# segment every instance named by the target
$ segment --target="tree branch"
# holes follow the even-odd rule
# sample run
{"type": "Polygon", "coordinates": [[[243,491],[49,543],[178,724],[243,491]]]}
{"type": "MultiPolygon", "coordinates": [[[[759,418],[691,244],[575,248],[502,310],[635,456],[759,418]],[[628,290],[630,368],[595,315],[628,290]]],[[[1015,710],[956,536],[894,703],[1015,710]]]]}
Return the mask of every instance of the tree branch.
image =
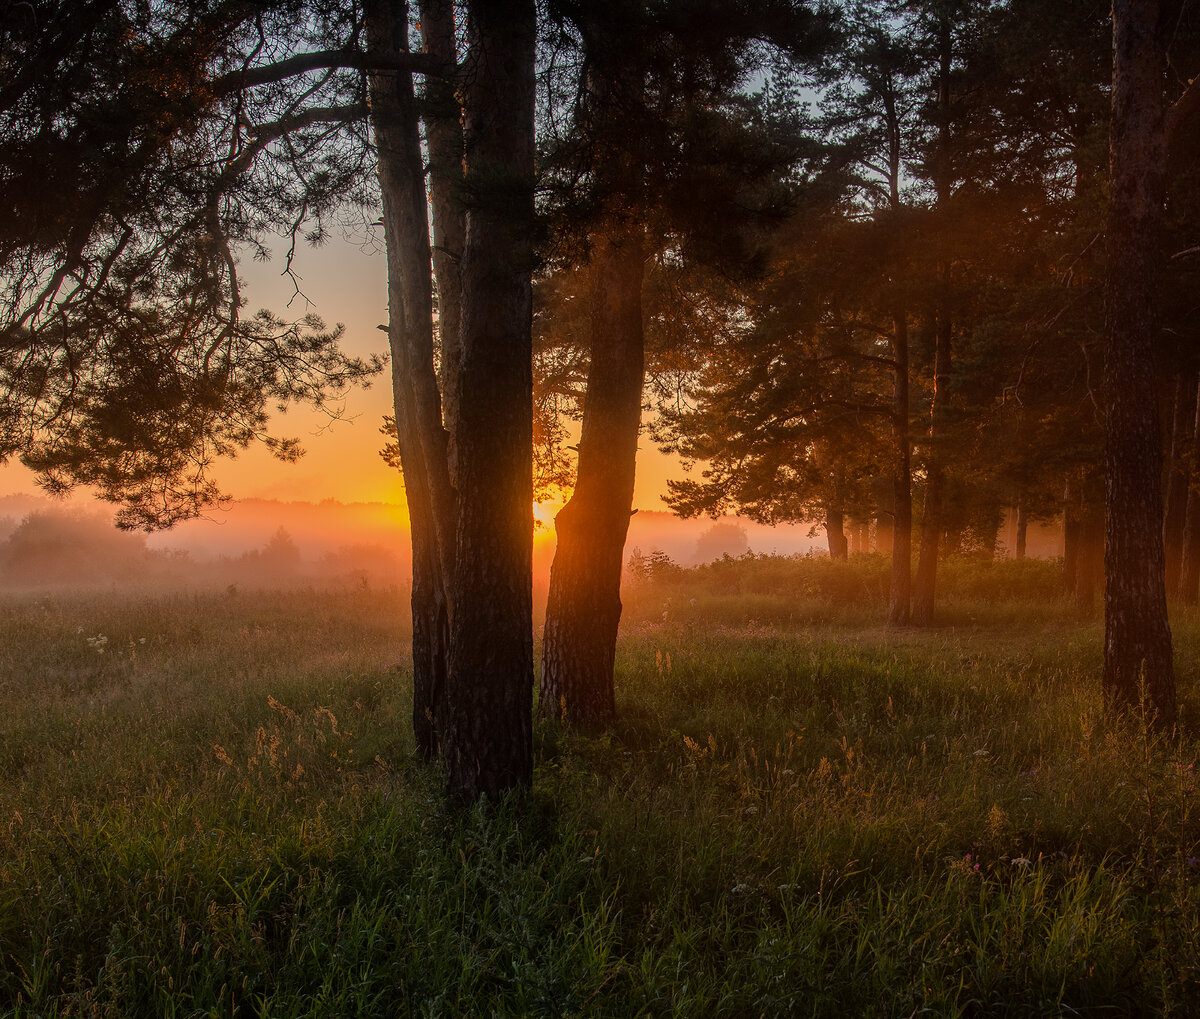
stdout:
{"type": "Polygon", "coordinates": [[[235,160],[229,163],[222,175],[222,183],[248,169],[253,161],[268,145],[290,133],[320,123],[342,123],[364,118],[367,114],[367,107],[363,102],[348,105],[312,108],[265,124],[250,127],[253,142],[242,151],[235,160]]]}
{"type": "Polygon", "coordinates": [[[270,64],[256,66],[228,73],[213,80],[209,85],[209,91],[215,99],[261,85],[275,83],[316,70],[346,68],[374,72],[396,71],[434,75],[455,71],[443,61],[423,53],[399,53],[386,58],[379,55],[370,56],[357,50],[335,49],[306,52],[270,64]]]}

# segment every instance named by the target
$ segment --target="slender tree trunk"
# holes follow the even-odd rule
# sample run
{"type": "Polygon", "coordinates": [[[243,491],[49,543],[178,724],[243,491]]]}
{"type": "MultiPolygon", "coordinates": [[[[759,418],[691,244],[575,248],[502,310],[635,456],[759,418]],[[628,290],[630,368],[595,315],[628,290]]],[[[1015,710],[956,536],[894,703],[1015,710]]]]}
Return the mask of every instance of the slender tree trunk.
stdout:
{"type": "Polygon", "coordinates": [[[1069,479],[1064,485],[1063,512],[1064,544],[1063,565],[1063,589],[1069,595],[1074,595],[1077,573],[1080,533],[1079,527],[1080,515],[1078,505],[1079,497],[1069,479]]]}
{"type": "Polygon", "coordinates": [[[909,364],[907,311],[902,309],[895,314],[891,343],[894,362],[892,424],[894,452],[893,488],[894,508],[894,531],[889,598],[888,623],[897,627],[909,624],[912,581],[912,528],[911,449],[909,434],[909,364]]]}
{"type": "Polygon", "coordinates": [[[530,0],[476,0],[468,5],[471,71],[465,89],[465,190],[469,200],[461,269],[462,297],[461,357],[455,380],[456,407],[454,483],[458,502],[447,725],[443,743],[449,793],[457,799],[472,799],[530,786],[532,779],[532,321],[535,4],[530,0]]]}
{"type": "Polygon", "coordinates": [[[875,518],[875,534],[874,551],[881,554],[891,555],[894,547],[894,512],[881,506],[875,518]]]}
{"type": "Polygon", "coordinates": [[[584,409],[576,484],[571,498],[556,517],[557,546],[551,572],[543,647],[539,705],[542,715],[585,726],[603,722],[614,714],[614,657],[621,608],[620,583],[624,547],[631,513],[644,374],[644,348],[641,295],[644,270],[644,244],[640,227],[614,225],[611,235],[593,239],[590,273],[591,297],[591,359],[584,409]]]}
{"type": "Polygon", "coordinates": [[[937,319],[934,384],[927,449],[926,482],[917,572],[915,577],[911,621],[918,626],[927,626],[933,623],[937,564],[943,521],[944,471],[940,446],[944,431],[947,376],[950,369],[950,324],[946,315],[942,312],[937,319]]]}
{"type": "MultiPolygon", "coordinates": [[[[934,390],[931,404],[925,492],[919,557],[913,595],[912,622],[919,626],[931,625],[934,618],[936,575],[940,540],[943,527],[944,471],[943,446],[948,396],[946,386],[951,366],[951,344],[952,334],[948,303],[948,260],[943,250],[938,265],[938,300],[935,340],[934,369],[934,390]]],[[[943,16],[938,29],[939,61],[937,107],[938,137],[934,174],[937,209],[944,209],[950,197],[950,77],[952,54],[952,36],[950,22],[943,16]]]]}
{"type": "MultiPolygon", "coordinates": [[[[1185,507],[1185,516],[1182,540],[1181,561],[1177,592],[1182,601],[1188,604],[1195,604],[1200,594],[1200,490],[1194,464],[1190,464],[1185,507]]],[[[1200,399],[1198,397],[1192,425],[1192,451],[1200,450],[1200,399]]]]}
{"type": "Polygon", "coordinates": [[[1171,437],[1163,530],[1166,590],[1171,594],[1180,590],[1181,570],[1193,459],[1193,437],[1196,416],[1197,374],[1190,371],[1184,371],[1177,377],[1174,396],[1171,437]]]}
{"type": "Polygon", "coordinates": [[[1104,374],[1107,409],[1105,461],[1107,482],[1104,689],[1118,703],[1137,704],[1143,684],[1151,705],[1164,720],[1175,717],[1176,695],[1164,578],[1161,448],[1154,370],[1155,296],[1165,185],[1166,150],[1163,113],[1164,52],[1159,37],[1158,0],[1113,0],[1114,55],[1110,147],[1111,198],[1108,216],[1106,305],[1108,328],[1104,374]]]}
{"type": "Polygon", "coordinates": [[[917,571],[914,581],[911,621],[915,626],[927,626],[933,623],[936,579],[936,567],[941,527],[942,472],[939,464],[931,463],[926,470],[926,483],[917,571]]]}
{"type": "MultiPolygon", "coordinates": [[[[450,605],[448,587],[454,508],[446,460],[446,436],[442,425],[440,397],[434,366],[430,258],[424,179],[415,102],[411,74],[371,75],[372,123],[378,150],[388,268],[389,334],[396,427],[410,520],[413,550],[412,612],[414,680],[413,726],[419,754],[428,759],[436,755],[443,716],[448,652],[450,605]]],[[[401,0],[375,0],[367,5],[368,47],[371,53],[389,56],[408,51],[407,4],[401,0]]]]}
{"type": "Polygon", "coordinates": [[[828,548],[831,560],[838,561],[847,561],[849,551],[849,544],[844,527],[844,512],[827,504],[825,511],[824,524],[827,535],[828,548]]]}
{"type": "Polygon", "coordinates": [[[1019,560],[1026,558],[1027,552],[1027,541],[1028,517],[1024,501],[1018,500],[1016,512],[1015,558],[1019,560]]]}
{"type": "Polygon", "coordinates": [[[1083,507],[1078,519],[1078,546],[1075,564],[1074,601],[1077,611],[1089,616],[1094,609],[1097,585],[1102,580],[1104,533],[1104,518],[1103,507],[1089,501],[1083,507]]]}

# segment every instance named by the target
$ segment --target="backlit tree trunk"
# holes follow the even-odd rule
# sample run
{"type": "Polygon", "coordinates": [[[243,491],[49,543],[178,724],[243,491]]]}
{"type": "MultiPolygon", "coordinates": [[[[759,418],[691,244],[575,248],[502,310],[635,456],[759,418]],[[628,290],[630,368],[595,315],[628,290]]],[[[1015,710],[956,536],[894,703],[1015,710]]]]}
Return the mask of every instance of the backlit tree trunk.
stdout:
{"type": "Polygon", "coordinates": [[[1014,554],[1016,559],[1020,560],[1026,558],[1027,548],[1028,515],[1023,500],[1018,500],[1016,508],[1016,529],[1014,554]]]}
{"type": "MultiPolygon", "coordinates": [[[[371,116],[378,152],[388,270],[389,320],[388,329],[397,438],[411,524],[413,577],[411,598],[414,684],[413,725],[419,754],[428,759],[436,755],[443,716],[449,649],[450,600],[448,586],[452,549],[454,508],[446,457],[446,435],[442,424],[440,395],[434,367],[430,256],[424,177],[412,76],[406,73],[370,75],[371,116]]],[[[404,0],[376,0],[366,6],[369,53],[386,58],[407,51],[408,15],[404,0]]]]}
{"type": "Polygon", "coordinates": [[[1104,515],[1102,506],[1089,503],[1082,508],[1077,525],[1078,546],[1075,562],[1075,578],[1073,588],[1075,607],[1081,614],[1090,615],[1094,610],[1097,585],[1103,580],[1104,515]]]}
{"type": "MultiPolygon", "coordinates": [[[[945,426],[948,406],[947,382],[951,366],[952,333],[948,304],[948,264],[943,252],[937,268],[938,284],[934,363],[934,381],[926,459],[926,484],[917,572],[914,585],[911,619],[916,626],[927,626],[933,624],[937,563],[943,522],[945,426]]],[[[952,54],[952,37],[950,22],[943,17],[938,30],[939,60],[937,106],[938,138],[933,177],[936,195],[936,207],[943,211],[950,196],[950,77],[952,54]]]]}
{"type": "Polygon", "coordinates": [[[941,445],[943,440],[946,414],[946,386],[950,365],[950,325],[945,313],[939,313],[936,336],[934,383],[927,448],[926,482],[917,572],[914,583],[911,619],[916,626],[927,626],[933,623],[937,564],[942,527],[942,507],[944,492],[944,472],[941,445]]]}
{"type": "Polygon", "coordinates": [[[900,626],[909,623],[912,579],[912,528],[911,449],[909,435],[909,367],[907,311],[901,310],[895,316],[891,343],[894,362],[892,428],[895,460],[892,480],[894,500],[894,530],[889,597],[888,624],[900,626]]]}
{"type": "Polygon", "coordinates": [[[849,552],[849,544],[844,527],[844,515],[843,511],[828,505],[825,510],[824,521],[830,558],[835,561],[847,561],[849,552]]]}
{"type": "Polygon", "coordinates": [[[1062,579],[1064,591],[1070,595],[1074,594],[1076,580],[1080,538],[1080,521],[1079,496],[1069,479],[1064,485],[1063,510],[1063,572],[1062,579]]]}
{"type": "Polygon", "coordinates": [[[1165,188],[1166,149],[1163,114],[1164,52],[1158,35],[1159,5],[1156,0],[1115,0],[1113,7],[1114,56],[1110,148],[1111,197],[1108,216],[1107,337],[1104,375],[1107,409],[1105,459],[1107,481],[1104,687],[1108,696],[1121,703],[1137,704],[1142,683],[1153,708],[1165,719],[1174,716],[1177,701],[1165,594],[1161,483],[1161,448],[1154,375],[1155,291],[1159,270],[1159,245],[1165,188]]]}
{"type": "Polygon", "coordinates": [[[454,381],[456,402],[454,484],[458,497],[453,615],[444,752],[450,795],[464,800],[531,785],[533,662],[532,619],[532,320],[535,6],[531,0],[477,1],[469,4],[470,69],[465,88],[465,188],[468,209],[461,267],[462,295],[461,355],[454,381]]]}
{"type": "Polygon", "coordinates": [[[590,268],[591,304],[591,353],[575,487],[571,498],[556,517],[557,548],[551,571],[543,648],[539,703],[541,714],[577,725],[591,725],[609,718],[614,712],[613,670],[617,632],[621,611],[620,584],[624,547],[631,512],[644,373],[644,347],[641,297],[645,248],[639,227],[614,228],[613,235],[594,238],[590,268]]]}

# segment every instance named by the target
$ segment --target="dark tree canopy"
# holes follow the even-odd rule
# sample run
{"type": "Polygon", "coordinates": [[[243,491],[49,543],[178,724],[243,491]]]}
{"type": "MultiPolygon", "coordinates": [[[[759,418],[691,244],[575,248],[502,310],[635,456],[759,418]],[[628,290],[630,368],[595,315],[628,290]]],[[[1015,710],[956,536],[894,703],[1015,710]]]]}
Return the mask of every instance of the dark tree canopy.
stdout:
{"type": "Polygon", "coordinates": [[[0,89],[0,186],[7,207],[0,230],[0,373],[5,387],[0,419],[0,457],[18,456],[54,492],[89,483],[104,497],[124,504],[119,519],[129,526],[164,526],[201,510],[220,498],[208,472],[213,459],[262,440],[284,460],[300,454],[295,440],[273,438],[266,427],[271,408],[299,400],[324,408],[339,392],[379,371],[380,361],[347,357],[339,348],[340,331],[311,318],[288,322],[266,312],[246,314],[238,273],[239,256],[262,256],[273,232],[319,240],[336,210],[367,204],[375,192],[365,131],[362,74],[337,70],[362,58],[351,48],[355,18],[297,3],[213,3],[11,3],[2,44],[8,71],[0,89]]]}

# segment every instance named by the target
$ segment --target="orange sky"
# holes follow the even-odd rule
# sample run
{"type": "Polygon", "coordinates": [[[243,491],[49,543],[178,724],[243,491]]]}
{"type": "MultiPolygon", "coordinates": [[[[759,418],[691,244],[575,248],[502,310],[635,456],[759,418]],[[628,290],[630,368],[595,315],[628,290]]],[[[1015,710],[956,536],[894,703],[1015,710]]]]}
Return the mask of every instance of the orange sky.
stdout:
{"type": "MultiPolygon", "coordinates": [[[[368,390],[353,390],[344,400],[344,419],[331,421],[323,415],[299,407],[273,419],[274,434],[299,437],[307,454],[294,464],[280,463],[259,446],[246,450],[236,460],[220,462],[214,474],[225,492],[235,498],[268,498],[293,501],[319,501],[328,497],[344,502],[404,502],[399,474],[385,465],[377,453],[385,441],[378,431],[384,415],[391,412],[390,384],[385,371],[368,390]]],[[[334,239],[321,249],[298,249],[296,262],[303,292],[312,304],[292,295],[292,283],[279,275],[287,245],[282,240],[274,246],[275,261],[263,265],[244,258],[239,268],[244,279],[249,312],[265,306],[282,315],[299,317],[313,310],[329,324],[345,324],[344,347],[352,354],[365,355],[386,350],[386,337],[376,326],[387,321],[384,253],[360,241],[334,239]]],[[[676,477],[679,469],[644,438],[640,452],[634,506],[645,509],[665,509],[660,498],[669,471],[676,477]]],[[[32,475],[17,464],[0,467],[0,495],[37,491],[32,475]]]]}

